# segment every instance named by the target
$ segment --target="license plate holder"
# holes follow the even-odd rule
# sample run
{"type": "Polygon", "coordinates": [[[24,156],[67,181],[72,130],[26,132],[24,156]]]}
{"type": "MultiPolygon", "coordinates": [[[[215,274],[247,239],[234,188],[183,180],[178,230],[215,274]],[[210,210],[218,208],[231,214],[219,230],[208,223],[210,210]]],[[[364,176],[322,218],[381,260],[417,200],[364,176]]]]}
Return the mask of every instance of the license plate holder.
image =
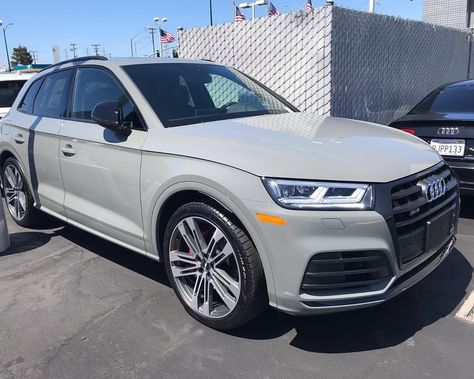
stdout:
{"type": "Polygon", "coordinates": [[[432,139],[430,143],[431,147],[443,156],[454,156],[463,157],[465,152],[465,139],[432,139]]]}
{"type": "Polygon", "coordinates": [[[441,214],[430,220],[426,224],[426,246],[425,250],[427,253],[431,252],[436,251],[450,238],[453,232],[454,228],[453,217],[454,219],[454,208],[452,207],[447,210],[441,214]]]}

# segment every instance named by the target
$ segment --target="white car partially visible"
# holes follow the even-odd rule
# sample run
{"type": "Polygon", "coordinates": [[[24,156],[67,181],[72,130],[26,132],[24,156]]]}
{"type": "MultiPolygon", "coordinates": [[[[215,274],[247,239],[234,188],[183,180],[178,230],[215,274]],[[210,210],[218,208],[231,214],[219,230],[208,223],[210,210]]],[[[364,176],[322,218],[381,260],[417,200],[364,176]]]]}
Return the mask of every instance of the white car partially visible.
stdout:
{"type": "Polygon", "coordinates": [[[11,106],[16,98],[16,97],[23,86],[29,79],[35,75],[34,73],[23,73],[19,74],[15,73],[0,73],[0,118],[3,118],[10,110],[11,106]]]}

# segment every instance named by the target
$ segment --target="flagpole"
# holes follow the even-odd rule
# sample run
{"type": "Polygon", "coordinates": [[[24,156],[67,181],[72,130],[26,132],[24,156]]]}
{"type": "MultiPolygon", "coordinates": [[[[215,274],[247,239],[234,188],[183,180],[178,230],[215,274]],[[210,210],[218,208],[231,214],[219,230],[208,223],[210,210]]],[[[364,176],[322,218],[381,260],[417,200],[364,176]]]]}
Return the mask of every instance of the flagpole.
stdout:
{"type": "Polygon", "coordinates": [[[160,39],[159,37],[160,43],[160,58],[163,58],[163,46],[161,38],[162,33],[162,29],[160,28],[159,28],[159,32],[160,36],[159,34],[160,39]]]}

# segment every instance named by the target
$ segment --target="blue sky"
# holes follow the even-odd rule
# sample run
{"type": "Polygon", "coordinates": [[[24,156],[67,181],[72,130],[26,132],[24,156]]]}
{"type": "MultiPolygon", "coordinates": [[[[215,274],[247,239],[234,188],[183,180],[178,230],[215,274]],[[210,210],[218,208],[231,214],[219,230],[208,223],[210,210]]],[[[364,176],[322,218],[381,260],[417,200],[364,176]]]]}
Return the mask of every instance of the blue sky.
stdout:
{"type": "MultiPolygon", "coordinates": [[[[175,34],[178,25],[187,28],[209,25],[209,0],[156,0],[152,1],[142,0],[81,0],[77,1],[53,0],[24,0],[20,2],[10,1],[4,2],[0,9],[0,18],[5,24],[11,22],[15,23],[6,30],[10,51],[13,47],[21,44],[32,50],[38,51],[39,63],[50,63],[52,59],[51,47],[58,44],[61,48],[62,59],[66,59],[64,50],[69,48],[69,44],[73,42],[78,45],[78,55],[93,54],[92,43],[100,43],[107,55],[118,56],[130,56],[130,38],[152,23],[153,17],[168,17],[169,21],[164,28],[175,34]]],[[[380,0],[376,8],[376,12],[414,19],[420,19],[422,11],[422,0],[380,0]]],[[[212,0],[213,6],[214,23],[231,22],[233,17],[232,0],[212,0]]],[[[283,13],[294,11],[297,6],[304,7],[306,0],[272,0],[275,6],[283,13]]],[[[152,51],[149,35],[143,33],[136,38],[138,55],[142,56],[152,51]]],[[[358,9],[367,10],[369,0],[335,0],[336,5],[358,9]]],[[[0,44],[0,66],[4,66],[6,62],[3,40],[0,44]]],[[[266,15],[266,7],[258,7],[257,16],[261,17],[266,15]]],[[[312,0],[315,7],[323,5],[326,0],[312,0]]],[[[250,10],[244,12],[250,19],[250,10]]],[[[72,53],[68,52],[70,58],[72,53]]]]}

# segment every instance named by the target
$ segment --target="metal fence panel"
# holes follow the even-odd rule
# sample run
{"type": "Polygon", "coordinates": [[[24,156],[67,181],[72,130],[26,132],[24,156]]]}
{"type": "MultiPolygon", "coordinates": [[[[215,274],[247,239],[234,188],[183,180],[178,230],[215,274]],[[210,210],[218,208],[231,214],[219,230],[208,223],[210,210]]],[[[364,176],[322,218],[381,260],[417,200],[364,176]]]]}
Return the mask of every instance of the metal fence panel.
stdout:
{"type": "Polygon", "coordinates": [[[188,30],[180,32],[180,55],[185,58],[206,59],[232,66],[255,78],[288,100],[301,110],[313,113],[387,123],[406,112],[437,86],[452,81],[466,79],[474,70],[470,62],[474,56],[467,32],[410,20],[335,7],[326,6],[307,13],[303,11],[277,16],[188,30]]]}

